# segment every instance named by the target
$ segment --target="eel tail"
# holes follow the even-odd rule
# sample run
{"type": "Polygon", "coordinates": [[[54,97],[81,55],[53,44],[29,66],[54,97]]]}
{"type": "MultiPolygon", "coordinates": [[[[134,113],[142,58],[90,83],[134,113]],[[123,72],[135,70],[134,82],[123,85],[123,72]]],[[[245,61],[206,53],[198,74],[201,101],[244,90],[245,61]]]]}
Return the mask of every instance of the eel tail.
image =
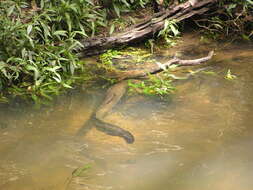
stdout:
{"type": "Polygon", "coordinates": [[[99,119],[94,117],[93,119],[95,123],[96,127],[96,129],[105,133],[112,136],[118,136],[123,138],[128,144],[132,144],[135,140],[133,135],[128,131],[118,126],[111,124],[105,122],[99,119]]]}

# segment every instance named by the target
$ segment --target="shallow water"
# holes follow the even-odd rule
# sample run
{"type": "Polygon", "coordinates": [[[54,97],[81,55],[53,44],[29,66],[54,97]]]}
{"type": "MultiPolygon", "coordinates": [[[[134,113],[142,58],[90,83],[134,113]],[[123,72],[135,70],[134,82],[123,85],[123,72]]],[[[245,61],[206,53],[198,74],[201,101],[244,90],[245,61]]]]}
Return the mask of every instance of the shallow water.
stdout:
{"type": "MultiPolygon", "coordinates": [[[[85,93],[81,90],[77,90],[57,99],[53,106],[37,110],[31,107],[15,105],[0,107],[0,190],[11,190],[110,190],[169,190],[251,190],[253,185],[252,177],[253,173],[253,133],[252,129],[253,117],[253,51],[253,45],[241,44],[198,44],[198,37],[189,35],[183,38],[184,43],[180,43],[176,49],[185,57],[199,57],[205,55],[208,50],[216,49],[216,56],[206,64],[197,68],[183,68],[184,71],[193,70],[204,67],[209,71],[215,71],[215,75],[200,73],[193,76],[187,80],[176,82],[177,90],[168,102],[157,98],[137,96],[127,97],[106,117],[106,121],[116,124],[130,131],[135,137],[135,144],[126,144],[121,138],[109,136],[92,128],[85,134],[82,128],[101,101],[106,91],[102,90],[85,93]],[[79,176],[72,176],[73,170],[88,165],[92,166],[79,176]],[[236,80],[231,81],[223,79],[228,69],[237,76],[236,80]]],[[[173,49],[159,50],[159,60],[165,60],[167,56],[176,53],[173,49]]]]}

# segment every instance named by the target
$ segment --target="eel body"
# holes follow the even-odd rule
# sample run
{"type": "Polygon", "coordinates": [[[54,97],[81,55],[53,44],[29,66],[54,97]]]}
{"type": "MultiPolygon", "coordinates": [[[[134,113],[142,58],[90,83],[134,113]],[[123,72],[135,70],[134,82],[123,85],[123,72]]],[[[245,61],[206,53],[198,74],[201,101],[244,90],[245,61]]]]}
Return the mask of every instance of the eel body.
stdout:
{"type": "Polygon", "coordinates": [[[116,125],[108,123],[104,121],[105,116],[107,115],[120,100],[124,95],[126,91],[127,87],[127,81],[122,81],[118,83],[117,83],[107,90],[106,96],[104,100],[92,117],[92,120],[96,126],[97,129],[109,135],[114,136],[122,137],[126,142],[130,144],[134,142],[134,136],[128,131],[116,125]]]}

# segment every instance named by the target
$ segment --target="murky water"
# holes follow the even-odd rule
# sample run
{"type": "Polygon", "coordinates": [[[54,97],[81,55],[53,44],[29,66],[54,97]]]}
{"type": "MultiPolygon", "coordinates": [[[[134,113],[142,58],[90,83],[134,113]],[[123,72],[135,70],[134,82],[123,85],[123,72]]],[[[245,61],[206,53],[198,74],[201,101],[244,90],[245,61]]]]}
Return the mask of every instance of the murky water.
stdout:
{"type": "MultiPolygon", "coordinates": [[[[253,124],[253,46],[245,44],[233,45],[218,44],[205,45],[197,44],[199,38],[188,35],[177,48],[184,56],[203,56],[208,50],[216,49],[216,55],[209,63],[197,68],[207,67],[207,71],[213,71],[217,74],[213,75],[203,73],[194,75],[188,80],[177,82],[177,91],[168,102],[157,98],[137,96],[133,97],[127,97],[106,117],[106,121],[116,124],[132,132],[136,139],[134,144],[126,144],[121,138],[109,136],[92,128],[86,135],[82,135],[82,128],[101,101],[106,91],[87,93],[76,91],[58,99],[53,106],[37,110],[16,105],[0,107],[0,190],[7,190],[122,190],[216,190],[251,190],[253,186],[252,178],[253,174],[253,124]],[[230,81],[223,79],[228,69],[237,76],[236,80],[230,81]],[[73,171],[86,165],[91,167],[77,176],[72,176],[73,171]]],[[[158,56],[165,56],[173,54],[173,50],[161,50],[158,56]]],[[[198,69],[194,68],[184,68],[185,71],[198,69]]]]}

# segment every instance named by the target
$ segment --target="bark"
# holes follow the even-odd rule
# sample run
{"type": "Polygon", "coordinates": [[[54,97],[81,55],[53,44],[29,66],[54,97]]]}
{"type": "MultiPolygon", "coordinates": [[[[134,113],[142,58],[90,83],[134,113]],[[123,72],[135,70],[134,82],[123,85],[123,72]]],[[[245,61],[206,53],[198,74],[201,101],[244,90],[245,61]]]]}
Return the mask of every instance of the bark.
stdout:
{"type": "Polygon", "coordinates": [[[82,57],[102,53],[108,49],[123,46],[128,44],[137,42],[146,38],[151,37],[160,30],[164,28],[164,23],[166,19],[175,20],[179,22],[195,15],[200,15],[208,11],[215,4],[217,0],[188,0],[187,2],[177,5],[175,4],[171,6],[164,11],[156,13],[151,17],[146,19],[142,22],[126,29],[123,33],[115,34],[112,36],[86,39],[81,41],[83,48],[77,50],[79,56],[82,57]]]}

